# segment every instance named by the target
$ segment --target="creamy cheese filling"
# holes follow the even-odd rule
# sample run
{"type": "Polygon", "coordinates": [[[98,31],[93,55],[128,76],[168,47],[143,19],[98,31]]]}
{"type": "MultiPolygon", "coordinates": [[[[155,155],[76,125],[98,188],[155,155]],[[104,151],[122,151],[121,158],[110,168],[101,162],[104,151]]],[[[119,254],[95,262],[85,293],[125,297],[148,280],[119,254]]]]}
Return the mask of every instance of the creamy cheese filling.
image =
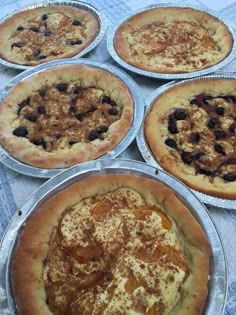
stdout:
{"type": "Polygon", "coordinates": [[[128,35],[128,40],[130,47],[130,52],[135,61],[147,66],[175,68],[181,70],[194,70],[202,67],[210,63],[213,63],[220,59],[222,53],[221,50],[206,29],[194,22],[175,20],[177,21],[147,24],[135,30],[128,35]]]}
{"type": "Polygon", "coordinates": [[[152,314],[167,315],[180,299],[180,289],[188,274],[188,269],[183,254],[183,248],[177,236],[175,224],[160,211],[157,207],[149,206],[140,194],[129,188],[120,188],[104,195],[84,199],[65,211],[51,239],[49,254],[45,262],[44,277],[48,304],[53,314],[58,315],[66,314],[70,315],[81,314],[102,314],[106,315],[115,314],[152,314]]]}

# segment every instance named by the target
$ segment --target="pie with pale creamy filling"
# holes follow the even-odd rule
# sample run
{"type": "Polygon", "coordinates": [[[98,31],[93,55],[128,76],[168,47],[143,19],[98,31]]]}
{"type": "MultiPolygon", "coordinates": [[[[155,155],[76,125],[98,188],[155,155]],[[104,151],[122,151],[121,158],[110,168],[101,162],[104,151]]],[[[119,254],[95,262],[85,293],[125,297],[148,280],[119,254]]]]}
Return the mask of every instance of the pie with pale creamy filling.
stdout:
{"type": "Polygon", "coordinates": [[[0,50],[0,57],[5,60],[9,61],[16,64],[33,66],[45,62],[57,59],[72,57],[76,55],[87,47],[96,37],[98,33],[100,25],[96,17],[91,12],[71,6],[61,5],[46,6],[22,11],[5,20],[0,26],[1,41],[0,50]]]}
{"type": "Polygon", "coordinates": [[[236,138],[235,134],[236,130],[236,80],[209,80],[205,79],[200,81],[184,83],[176,86],[169,89],[154,101],[149,112],[146,117],[144,125],[146,140],[157,161],[164,169],[184,182],[190,187],[204,193],[223,198],[236,199],[236,138]]]}
{"type": "Polygon", "coordinates": [[[86,161],[98,158],[114,149],[124,138],[128,132],[133,121],[134,109],[133,98],[127,87],[121,80],[105,70],[77,64],[50,68],[20,82],[12,88],[0,107],[0,141],[3,147],[16,159],[26,164],[41,168],[65,168],[86,161]]]}
{"type": "Polygon", "coordinates": [[[101,315],[133,314],[152,315],[201,315],[205,304],[208,291],[208,280],[211,251],[209,242],[201,226],[187,208],[170,188],[154,180],[127,174],[108,174],[89,177],[75,183],[51,197],[35,211],[25,225],[14,250],[11,265],[11,278],[13,293],[19,315],[101,315]]]}
{"type": "Polygon", "coordinates": [[[231,52],[233,40],[230,32],[227,26],[215,17],[205,12],[189,8],[167,7],[149,9],[134,15],[123,23],[117,30],[114,37],[114,46],[118,56],[128,64],[143,70],[161,73],[184,73],[196,71],[207,68],[216,64],[223,60],[231,52]]]}

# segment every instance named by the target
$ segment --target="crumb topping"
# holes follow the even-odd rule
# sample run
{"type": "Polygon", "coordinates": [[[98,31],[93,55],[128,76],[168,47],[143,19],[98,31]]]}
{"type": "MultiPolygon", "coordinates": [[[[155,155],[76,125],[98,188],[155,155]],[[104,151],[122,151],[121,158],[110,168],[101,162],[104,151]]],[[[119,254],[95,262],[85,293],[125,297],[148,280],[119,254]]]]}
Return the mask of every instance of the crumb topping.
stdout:
{"type": "Polygon", "coordinates": [[[170,152],[178,157],[184,163],[194,168],[196,174],[203,174],[207,176],[212,180],[216,177],[221,179],[226,182],[231,182],[236,181],[236,108],[236,96],[232,95],[221,95],[199,94],[193,99],[186,103],[182,102],[182,106],[179,100],[175,101],[179,106],[171,110],[166,117],[162,117],[161,120],[166,122],[166,128],[163,135],[166,146],[169,147],[170,152]]]}
{"type": "Polygon", "coordinates": [[[44,278],[48,304],[50,309],[55,315],[100,314],[108,315],[113,314],[150,314],[167,315],[180,298],[180,290],[183,283],[188,276],[188,270],[184,257],[182,245],[175,232],[175,224],[160,209],[149,206],[140,194],[129,188],[120,188],[106,194],[84,199],[71,208],[65,210],[51,238],[49,252],[44,265],[44,278]]]}
{"type": "Polygon", "coordinates": [[[108,136],[109,128],[115,121],[119,120],[122,114],[122,107],[115,103],[103,90],[93,87],[83,87],[79,81],[63,82],[49,86],[45,85],[27,98],[21,101],[18,105],[17,117],[12,124],[13,132],[14,136],[27,138],[29,141],[40,149],[49,152],[54,152],[61,149],[69,148],[80,143],[85,143],[98,140],[102,141],[108,136]]]}
{"type": "Polygon", "coordinates": [[[129,43],[129,48],[133,59],[141,64],[153,67],[160,67],[164,66],[170,68],[176,68],[189,71],[199,69],[209,64],[211,64],[220,60],[221,54],[221,50],[209,32],[201,25],[195,22],[180,20],[175,20],[171,22],[159,22],[148,24],[133,30],[126,36],[129,43]]]}

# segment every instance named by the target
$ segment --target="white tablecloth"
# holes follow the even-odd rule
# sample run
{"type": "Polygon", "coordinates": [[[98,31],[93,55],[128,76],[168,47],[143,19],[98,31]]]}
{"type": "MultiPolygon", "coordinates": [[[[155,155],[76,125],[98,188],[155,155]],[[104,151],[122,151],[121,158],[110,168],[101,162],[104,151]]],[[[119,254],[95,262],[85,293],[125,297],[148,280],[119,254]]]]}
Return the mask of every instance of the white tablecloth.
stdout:
{"type": "MultiPolygon", "coordinates": [[[[24,204],[27,199],[45,180],[36,178],[32,178],[15,172],[0,163],[0,240],[8,223],[15,212],[18,209],[24,204]]],[[[224,315],[235,315],[236,313],[236,216],[236,210],[225,210],[208,206],[209,211],[212,218],[221,237],[227,260],[229,273],[229,282],[227,303],[224,315]]],[[[158,3],[158,1],[140,0],[129,0],[88,0],[87,2],[93,5],[105,13],[108,23],[108,29],[116,21],[136,8],[153,3],[158,3]]],[[[165,82],[160,80],[150,79],[128,72],[129,75],[136,81],[140,88],[144,99],[156,88],[165,82]]],[[[106,47],[106,38],[90,53],[84,57],[89,59],[109,63],[118,66],[111,58],[106,47]]],[[[31,0],[0,0],[0,18],[13,11],[24,6],[35,2],[31,0]]],[[[233,21],[236,19],[236,1],[228,0],[229,1],[220,1],[216,7],[221,9],[220,11],[221,15],[233,21]],[[226,4],[230,3],[227,7],[223,6],[223,2],[226,4]]],[[[0,65],[0,88],[4,87],[10,79],[19,73],[19,71],[9,68],[0,65]]],[[[236,70],[236,62],[234,61],[224,68],[229,71],[236,70]]],[[[138,159],[142,160],[134,143],[132,145],[133,153],[138,159]]],[[[192,0],[191,3],[196,4],[202,4],[206,5],[207,1],[201,2],[197,0],[192,0]]],[[[209,2],[210,8],[214,10],[214,4],[216,0],[209,2]]],[[[126,157],[126,153],[122,153],[122,157],[126,157]]],[[[171,1],[177,3],[180,1],[171,1]]],[[[160,1],[162,3],[168,1],[160,1]]],[[[183,4],[185,1],[181,1],[183,4]]]]}

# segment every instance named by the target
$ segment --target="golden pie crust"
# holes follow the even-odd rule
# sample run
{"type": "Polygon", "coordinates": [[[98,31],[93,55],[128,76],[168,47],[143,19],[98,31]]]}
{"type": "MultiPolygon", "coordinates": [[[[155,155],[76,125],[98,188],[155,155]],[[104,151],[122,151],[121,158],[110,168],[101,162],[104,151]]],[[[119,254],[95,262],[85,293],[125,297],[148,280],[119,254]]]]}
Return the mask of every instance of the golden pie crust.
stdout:
{"type": "Polygon", "coordinates": [[[20,65],[32,66],[53,60],[72,57],[76,55],[86,48],[97,36],[99,29],[99,22],[93,14],[86,10],[64,5],[48,6],[25,10],[15,14],[3,22],[0,26],[0,33],[5,35],[1,36],[0,57],[5,60],[20,65]]]}
{"type": "Polygon", "coordinates": [[[134,109],[133,99],[126,85],[118,78],[105,70],[77,64],[50,68],[20,82],[10,91],[0,107],[0,143],[14,158],[28,165],[41,168],[66,168],[82,162],[98,158],[112,150],[122,141],[128,132],[133,121],[134,109]]]}
{"type": "Polygon", "coordinates": [[[46,200],[32,215],[25,225],[14,250],[11,265],[11,278],[13,293],[19,315],[34,315],[117,314],[201,315],[208,292],[209,263],[211,254],[210,244],[202,228],[196,219],[171,189],[157,181],[137,176],[125,174],[107,174],[93,176],[80,180],[46,200]]]}
{"type": "Polygon", "coordinates": [[[236,199],[236,139],[235,135],[236,115],[236,81],[219,79],[217,80],[209,80],[205,79],[200,81],[188,82],[170,88],[154,101],[144,123],[144,130],[147,143],[156,159],[162,168],[182,181],[191,188],[210,195],[222,198],[231,199],[236,199]]]}
{"type": "Polygon", "coordinates": [[[228,27],[222,22],[208,13],[191,8],[170,7],[166,8],[161,7],[159,8],[152,8],[136,14],[123,23],[116,32],[114,38],[114,47],[120,58],[130,65],[146,71],[161,73],[186,73],[201,70],[217,64],[228,56],[232,49],[233,39],[228,27]]]}

